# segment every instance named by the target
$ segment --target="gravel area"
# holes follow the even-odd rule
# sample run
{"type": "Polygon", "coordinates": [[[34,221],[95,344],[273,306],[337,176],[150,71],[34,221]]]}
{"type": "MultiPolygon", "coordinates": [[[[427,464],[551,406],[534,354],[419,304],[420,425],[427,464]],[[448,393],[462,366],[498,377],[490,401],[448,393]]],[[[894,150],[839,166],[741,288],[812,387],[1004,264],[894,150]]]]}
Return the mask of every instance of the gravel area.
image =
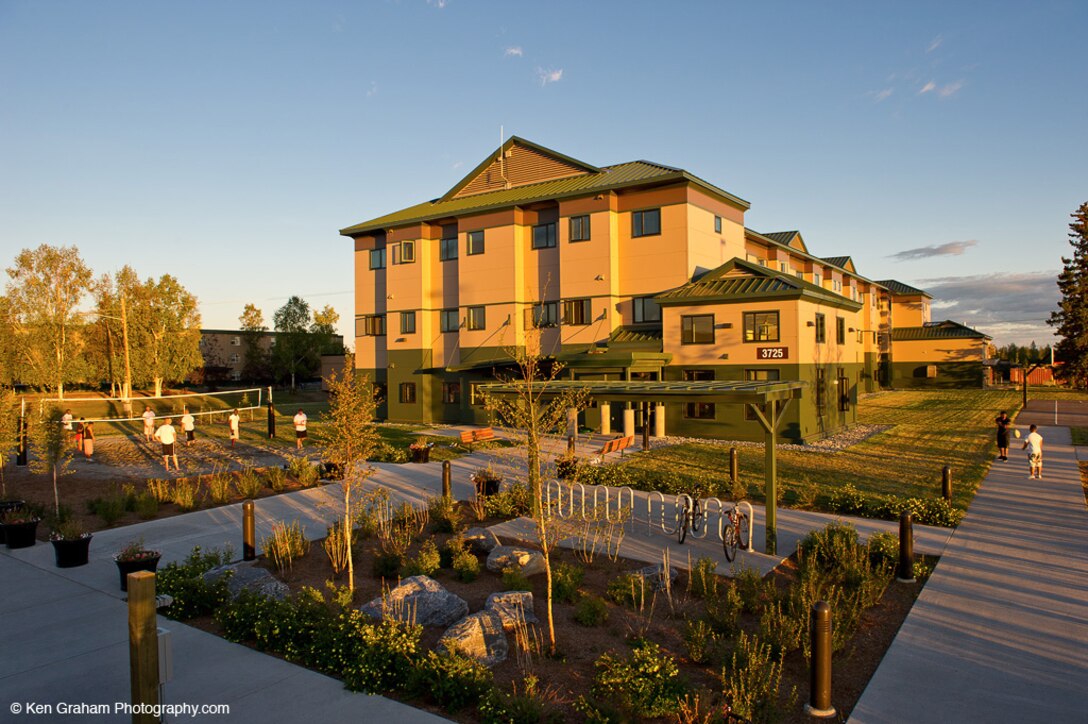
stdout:
{"type": "MultiPolygon", "coordinates": [[[[840,452],[879,433],[891,428],[891,425],[856,425],[837,433],[809,444],[780,444],[777,449],[793,450],[803,452],[840,452]]],[[[661,438],[650,438],[650,449],[662,448],[687,443],[694,443],[726,447],[749,448],[764,448],[763,442],[719,440],[714,439],[672,436],[661,438]]]]}

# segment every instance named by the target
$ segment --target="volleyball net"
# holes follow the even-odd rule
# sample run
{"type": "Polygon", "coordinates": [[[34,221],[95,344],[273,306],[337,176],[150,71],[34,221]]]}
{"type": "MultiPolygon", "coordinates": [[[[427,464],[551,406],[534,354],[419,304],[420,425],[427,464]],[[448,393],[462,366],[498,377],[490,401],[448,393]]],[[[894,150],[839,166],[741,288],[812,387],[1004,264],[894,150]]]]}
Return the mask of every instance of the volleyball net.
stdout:
{"type": "Polygon", "coordinates": [[[169,417],[178,418],[187,412],[196,418],[218,416],[222,417],[236,409],[240,411],[259,409],[270,400],[270,391],[265,387],[204,393],[181,393],[158,396],[134,396],[128,399],[116,397],[47,398],[40,400],[39,413],[43,415],[47,409],[56,407],[63,411],[70,411],[75,422],[82,419],[86,422],[103,423],[117,423],[136,422],[142,424],[144,412],[149,408],[157,419],[169,417]]]}

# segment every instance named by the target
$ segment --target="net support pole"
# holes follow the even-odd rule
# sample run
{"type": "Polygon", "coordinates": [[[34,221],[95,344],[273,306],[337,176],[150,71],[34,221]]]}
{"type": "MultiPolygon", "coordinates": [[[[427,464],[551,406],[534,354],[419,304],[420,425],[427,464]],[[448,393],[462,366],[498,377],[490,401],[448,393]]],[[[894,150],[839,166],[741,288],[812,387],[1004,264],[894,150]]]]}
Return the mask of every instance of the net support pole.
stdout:
{"type": "Polygon", "coordinates": [[[276,437],[276,423],[274,406],[270,399],[267,405],[267,414],[268,436],[271,439],[276,437]]]}

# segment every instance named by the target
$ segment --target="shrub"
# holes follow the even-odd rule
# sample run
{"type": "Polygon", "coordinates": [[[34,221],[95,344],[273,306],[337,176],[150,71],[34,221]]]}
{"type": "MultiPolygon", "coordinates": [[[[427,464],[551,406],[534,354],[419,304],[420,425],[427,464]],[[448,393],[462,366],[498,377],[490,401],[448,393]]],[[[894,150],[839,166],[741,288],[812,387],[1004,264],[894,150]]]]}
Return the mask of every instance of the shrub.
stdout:
{"type": "Polygon", "coordinates": [[[593,465],[586,463],[577,466],[575,476],[576,481],[588,485],[604,485],[614,487],[634,486],[630,469],[623,465],[617,464],[611,464],[593,465]]]}
{"type": "Polygon", "coordinates": [[[187,478],[182,478],[174,481],[173,489],[171,495],[171,501],[183,511],[191,511],[199,508],[202,501],[202,494],[201,487],[198,480],[191,480],[187,478]]]}
{"type": "Polygon", "coordinates": [[[575,477],[578,467],[578,458],[573,456],[565,455],[563,457],[557,458],[555,462],[556,468],[556,474],[559,479],[565,480],[575,477]]]}
{"type": "Polygon", "coordinates": [[[775,657],[781,658],[802,645],[802,640],[808,629],[808,613],[803,611],[795,611],[789,606],[783,607],[782,603],[777,602],[765,608],[760,620],[759,638],[770,646],[775,657]]]}
{"type": "Polygon", "coordinates": [[[573,618],[580,625],[587,627],[595,627],[603,624],[609,618],[609,612],[606,604],[604,600],[598,597],[591,595],[586,595],[581,598],[576,605],[573,618]]]}
{"type": "Polygon", "coordinates": [[[629,659],[620,659],[609,653],[602,655],[595,663],[596,672],[591,690],[595,697],[613,700],[636,715],[644,717],[660,717],[669,715],[675,710],[677,702],[685,696],[685,687],[678,678],[679,671],[675,660],[654,643],[643,641],[636,644],[629,659]]]}
{"type": "Polygon", "coordinates": [[[744,606],[739,593],[735,585],[730,585],[725,588],[722,596],[707,598],[705,602],[706,617],[708,622],[715,632],[722,635],[731,636],[738,630],[739,617],[743,610],[744,606]]]}
{"type": "Polygon", "coordinates": [[[870,560],[873,565],[878,567],[885,566],[893,566],[897,564],[899,555],[899,539],[896,534],[889,532],[881,532],[871,536],[868,543],[870,560]]]}
{"type": "Polygon", "coordinates": [[[157,517],[159,506],[159,501],[151,492],[145,492],[137,495],[135,499],[135,512],[141,519],[148,520],[157,517]]]}
{"type": "Polygon", "coordinates": [[[387,490],[379,487],[369,491],[362,496],[355,507],[355,522],[358,537],[364,539],[372,537],[377,533],[381,523],[390,513],[389,506],[389,494],[387,490]]]}
{"type": "Polygon", "coordinates": [[[734,584],[742,602],[745,611],[758,614],[764,607],[775,599],[776,593],[774,582],[770,580],[764,580],[758,572],[751,568],[744,568],[735,578],[734,584]]]}
{"type": "Polygon", "coordinates": [[[263,488],[262,479],[253,468],[245,468],[241,472],[237,482],[237,488],[239,493],[243,498],[250,499],[258,498],[263,488]]]}
{"type": "Polygon", "coordinates": [[[565,720],[561,712],[547,708],[541,700],[538,690],[538,678],[534,675],[525,676],[523,691],[518,693],[516,681],[511,692],[504,692],[495,686],[484,695],[477,709],[484,724],[558,724],[565,720]]]}
{"type": "Polygon", "coordinates": [[[478,577],[480,569],[480,563],[476,556],[472,553],[466,550],[462,550],[454,554],[452,561],[452,567],[459,580],[463,582],[469,582],[473,581],[478,577]]]}
{"type": "Polygon", "coordinates": [[[338,576],[347,568],[349,548],[349,542],[347,533],[342,520],[327,528],[327,536],[324,540],[322,546],[328,557],[334,574],[338,576]]]}
{"type": "Polygon", "coordinates": [[[305,555],[309,549],[309,542],[305,537],[300,522],[296,520],[289,525],[281,521],[274,524],[272,533],[269,537],[262,540],[261,546],[265,554],[281,574],[288,568],[292,566],[294,560],[305,555]]]}
{"type": "Polygon", "coordinates": [[[850,515],[856,515],[861,514],[866,507],[866,496],[850,483],[833,490],[830,497],[829,505],[834,512],[850,515]]]}
{"type": "Polygon", "coordinates": [[[403,560],[402,556],[396,553],[379,551],[375,552],[372,569],[374,577],[381,578],[396,578],[399,574],[403,564],[403,560]]]}
{"type": "Polygon", "coordinates": [[[278,493],[282,492],[286,489],[287,481],[287,473],[283,468],[277,467],[268,467],[263,472],[266,485],[274,492],[278,493]]]}
{"type": "Polygon", "coordinates": [[[820,530],[811,531],[798,545],[799,560],[802,565],[813,565],[825,570],[830,570],[837,566],[841,558],[848,551],[854,549],[858,546],[858,532],[853,526],[843,523],[833,523],[820,530]]]}
{"type": "Polygon", "coordinates": [[[439,533],[455,533],[460,527],[460,511],[453,499],[440,496],[432,498],[428,501],[428,510],[432,531],[439,533]]]}
{"type": "MultiPolygon", "coordinates": [[[[397,691],[406,687],[415,663],[421,655],[422,626],[400,622],[393,618],[376,623],[360,625],[359,659],[348,659],[348,671],[344,674],[345,685],[352,690],[377,693],[397,691]]],[[[357,610],[349,613],[363,616],[357,610]]]]}
{"type": "Polygon", "coordinates": [[[935,497],[922,501],[920,507],[914,511],[916,516],[915,522],[920,524],[947,527],[957,527],[966,515],[965,511],[953,508],[943,497],[935,497]]]}
{"type": "Polygon", "coordinates": [[[702,557],[697,560],[689,573],[690,589],[695,596],[706,598],[717,596],[718,578],[716,574],[717,562],[713,558],[702,557]]]}
{"type": "Polygon", "coordinates": [[[507,519],[520,517],[529,515],[531,511],[531,493],[527,484],[520,482],[516,482],[497,494],[484,497],[485,510],[489,516],[507,519]]]}
{"type": "Polygon", "coordinates": [[[389,443],[383,440],[378,442],[374,451],[368,459],[374,462],[397,463],[404,463],[408,462],[410,458],[409,454],[406,450],[396,447],[389,443]]]}
{"type": "Polygon", "coordinates": [[[206,483],[209,497],[214,505],[223,505],[230,501],[233,494],[233,487],[231,475],[225,472],[218,472],[208,476],[206,483]]]}
{"type": "Polygon", "coordinates": [[[288,472],[290,476],[296,479],[303,488],[309,488],[314,486],[319,482],[320,474],[318,468],[311,463],[308,458],[301,456],[295,456],[290,459],[288,463],[288,472]]]}
{"type": "Polygon", "coordinates": [[[710,624],[702,620],[687,620],[684,625],[683,638],[689,659],[693,662],[699,664],[707,661],[710,647],[714,642],[716,637],[713,629],[710,624]]]}
{"type": "Polygon", "coordinates": [[[578,589],[583,580],[585,572],[581,567],[563,562],[555,564],[552,573],[552,591],[554,600],[563,603],[572,603],[578,595],[578,589]]]}
{"type": "Polygon", "coordinates": [[[441,568],[441,558],[436,543],[431,539],[427,539],[421,546],[416,556],[406,563],[404,572],[406,576],[412,576],[419,575],[432,576],[441,568]]]}
{"type": "Polygon", "coordinates": [[[169,480],[161,479],[147,479],[147,491],[160,503],[172,502],[173,499],[172,488],[169,480]]]}
{"type": "Polygon", "coordinates": [[[248,590],[243,590],[236,599],[217,609],[214,616],[215,620],[222,628],[224,637],[231,641],[238,642],[253,641],[258,621],[272,619],[272,610],[283,605],[280,601],[265,597],[248,590]]]}
{"type": "Polygon", "coordinates": [[[615,603],[635,608],[640,608],[644,605],[646,598],[646,580],[637,573],[625,573],[607,583],[606,595],[615,603]]]}
{"type": "Polygon", "coordinates": [[[125,498],[119,492],[113,492],[115,493],[104,498],[97,498],[93,499],[87,503],[88,511],[99,516],[102,520],[105,526],[111,526],[123,517],[125,512],[125,498]]]}
{"type": "Polygon", "coordinates": [[[532,591],[532,585],[526,576],[518,568],[508,568],[502,571],[502,580],[505,591],[532,591]]]}
{"type": "Polygon", "coordinates": [[[156,593],[173,597],[172,605],[163,612],[170,617],[181,621],[211,613],[224,604],[229,598],[227,590],[229,574],[222,576],[213,583],[206,583],[202,577],[208,570],[230,563],[233,553],[229,546],[223,550],[213,549],[203,553],[199,547],[195,547],[182,563],[173,562],[156,572],[156,593]]]}
{"type": "Polygon", "coordinates": [[[465,550],[465,543],[463,539],[460,535],[455,535],[446,541],[440,550],[440,566],[443,568],[452,568],[454,558],[460,553],[465,550]]]}
{"type": "Polygon", "coordinates": [[[440,654],[430,650],[418,663],[409,675],[409,689],[451,712],[476,705],[492,687],[492,674],[487,668],[474,659],[455,652],[440,654]]]}
{"type": "Polygon", "coordinates": [[[778,720],[780,713],[778,698],[782,672],[782,659],[774,656],[771,646],[760,641],[759,637],[742,632],[737,639],[737,645],[732,657],[731,665],[722,671],[723,694],[735,713],[754,722],[769,722],[778,720]]]}

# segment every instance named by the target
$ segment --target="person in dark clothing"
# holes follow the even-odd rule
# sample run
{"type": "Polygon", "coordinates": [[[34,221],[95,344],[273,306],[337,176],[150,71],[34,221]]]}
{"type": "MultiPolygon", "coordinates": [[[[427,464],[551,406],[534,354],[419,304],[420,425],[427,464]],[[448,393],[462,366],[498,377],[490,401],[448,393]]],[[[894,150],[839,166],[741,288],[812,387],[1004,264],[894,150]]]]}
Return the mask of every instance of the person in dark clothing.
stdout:
{"type": "Polygon", "coordinates": [[[997,426],[996,435],[998,451],[999,455],[997,459],[1003,462],[1008,460],[1009,434],[1009,429],[1012,425],[1012,421],[1007,415],[1006,411],[1002,411],[995,420],[997,426]]]}

